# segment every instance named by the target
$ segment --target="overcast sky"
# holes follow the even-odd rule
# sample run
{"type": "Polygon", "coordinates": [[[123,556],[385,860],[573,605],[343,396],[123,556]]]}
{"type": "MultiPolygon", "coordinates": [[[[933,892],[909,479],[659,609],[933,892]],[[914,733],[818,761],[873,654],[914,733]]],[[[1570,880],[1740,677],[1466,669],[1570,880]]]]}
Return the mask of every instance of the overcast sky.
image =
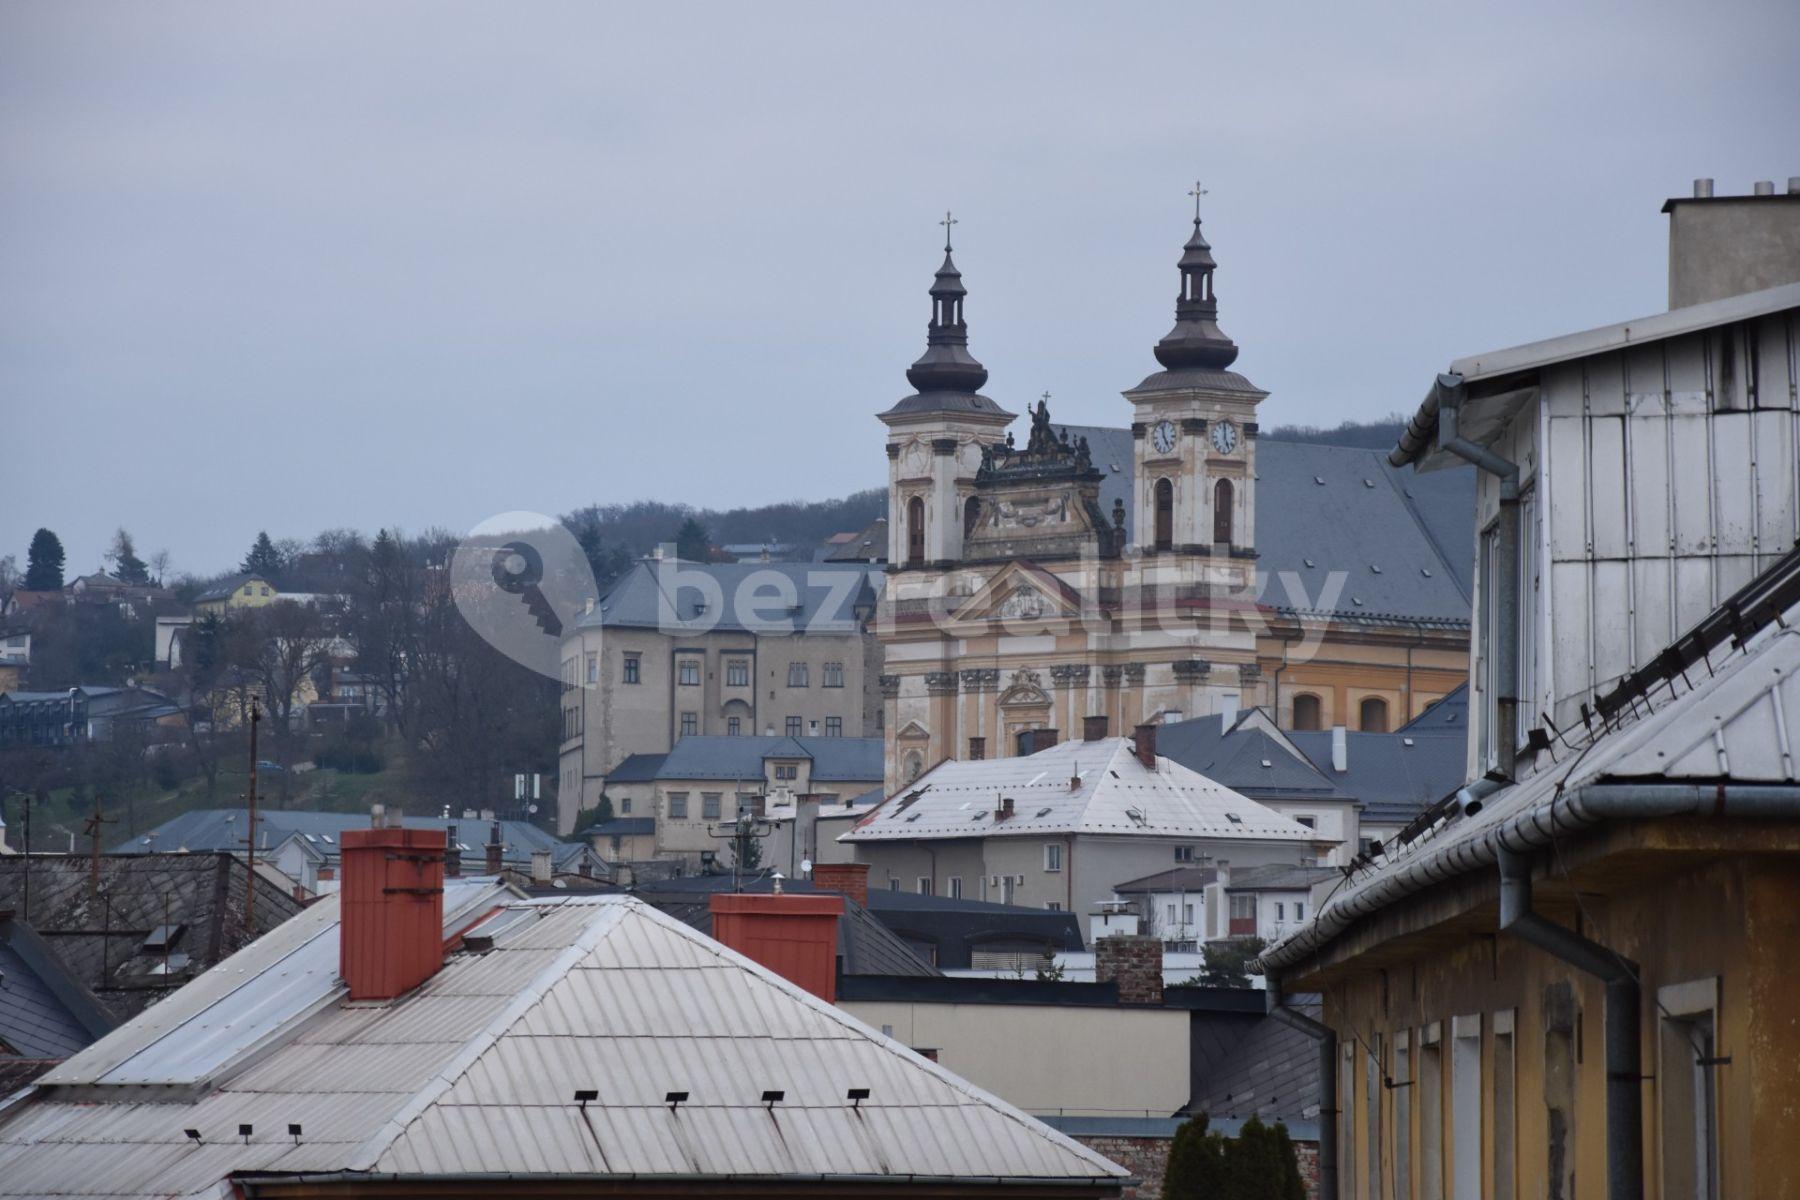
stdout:
{"type": "Polygon", "coordinates": [[[163,4],[0,5],[0,554],[23,554],[39,524],[60,532],[73,570],[93,570],[115,525],[197,574],[232,567],[259,530],[306,538],[329,526],[467,527],[496,512],[650,498],[718,506],[840,495],[885,479],[878,411],[908,391],[902,372],[921,349],[943,210],[953,208],[974,351],[992,373],[987,393],[1016,411],[1045,389],[1059,420],[1124,424],[1122,391],[1154,368],[1150,348],[1169,328],[1193,179],[1202,178],[1224,327],[1243,348],[1237,367],[1269,392],[1263,423],[1332,423],[1411,409],[1451,357],[1653,312],[1665,306],[1666,199],[1713,175],[1722,194],[1800,172],[1800,4],[1540,5],[1041,5],[163,4]]]}

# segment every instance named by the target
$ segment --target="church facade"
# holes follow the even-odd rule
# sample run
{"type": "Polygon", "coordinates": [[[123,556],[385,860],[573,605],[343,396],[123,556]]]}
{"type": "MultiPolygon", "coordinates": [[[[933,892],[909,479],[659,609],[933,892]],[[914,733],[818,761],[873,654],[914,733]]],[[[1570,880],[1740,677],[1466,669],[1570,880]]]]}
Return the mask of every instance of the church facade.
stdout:
{"type": "Polygon", "coordinates": [[[1181,257],[1175,326],[1154,348],[1159,369],[1125,392],[1130,428],[1058,427],[1044,398],[1032,407],[1022,444],[1008,430],[1016,416],[982,393],[988,372],[969,350],[965,287],[948,245],[933,284],[926,351],[906,373],[916,391],[877,415],[887,429],[889,511],[886,585],[877,627],[885,664],[880,682],[890,792],[942,760],[1010,756],[1088,733],[1125,734],[1134,726],[1265,705],[1285,728],[1393,729],[1456,686],[1468,674],[1468,590],[1456,563],[1469,549],[1440,534],[1439,500],[1407,491],[1371,451],[1267,442],[1259,437],[1259,408],[1269,395],[1235,370],[1238,348],[1219,327],[1213,256],[1197,216],[1181,257]],[[1259,530],[1259,510],[1274,523],[1272,557],[1259,530]]]}

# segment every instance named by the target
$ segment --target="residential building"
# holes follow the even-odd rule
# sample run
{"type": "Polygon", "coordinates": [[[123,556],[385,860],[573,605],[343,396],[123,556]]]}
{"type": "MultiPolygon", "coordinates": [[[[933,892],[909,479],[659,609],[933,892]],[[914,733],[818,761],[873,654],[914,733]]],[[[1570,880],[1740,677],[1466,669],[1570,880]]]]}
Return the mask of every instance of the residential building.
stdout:
{"type": "MultiPolygon", "coordinates": [[[[1112,892],[1137,916],[1131,927],[1163,940],[1166,955],[1171,948],[1194,950],[1213,935],[1209,921],[1210,910],[1218,905],[1220,871],[1212,866],[1182,866],[1159,871],[1143,877],[1113,884],[1112,892]],[[1214,902],[1208,905],[1209,891],[1214,902]]],[[[1103,905],[1101,914],[1096,914],[1096,938],[1105,929],[1099,917],[1112,915],[1115,906],[1103,905]]]]}
{"type": "Polygon", "coordinates": [[[1469,783],[1355,867],[1308,924],[1262,954],[1271,991],[1327,989],[1321,1091],[1341,1116],[1321,1154],[1327,1195],[1514,1196],[1782,1196],[1800,1193],[1800,1146],[1791,1135],[1800,1089],[1800,1030],[1793,1021],[1794,951],[1800,938],[1800,781],[1787,748],[1800,736],[1800,549],[1800,466],[1796,459],[1800,283],[1746,292],[1719,286],[1734,264],[1800,277],[1800,241],[1790,236],[1798,192],[1734,205],[1740,246],[1691,258],[1685,214],[1711,212],[1707,199],[1671,202],[1671,296],[1699,287],[1717,297],[1645,318],[1459,360],[1436,378],[1393,458],[1426,469],[1468,460],[1479,470],[1477,599],[1468,724],[1469,783]]]}
{"type": "Polygon", "coordinates": [[[271,603],[282,594],[266,577],[259,574],[242,574],[228,579],[198,595],[194,604],[196,613],[221,616],[235,609],[261,607],[271,603]]]}
{"type": "Polygon", "coordinates": [[[182,665],[182,643],[195,618],[190,614],[156,616],[153,654],[155,666],[161,670],[175,670],[182,665]]]}
{"type": "Polygon", "coordinates": [[[650,816],[635,817],[618,817],[586,827],[580,833],[609,866],[655,858],[655,819],[650,816]]]}
{"type": "Polygon", "coordinates": [[[181,719],[181,707],[161,692],[133,685],[125,687],[84,685],[63,691],[12,691],[0,693],[0,749],[25,746],[64,747],[87,742],[106,742],[125,730],[152,737],[156,727],[177,725],[181,719]]]}
{"type": "Polygon", "coordinates": [[[779,826],[779,836],[764,843],[764,861],[797,868],[799,860],[790,852],[797,843],[803,849],[800,858],[816,857],[822,843],[811,824],[827,812],[837,823],[866,811],[869,804],[846,806],[880,784],[882,776],[882,742],[877,738],[697,735],[681,737],[667,753],[630,756],[607,778],[607,796],[617,817],[651,817],[655,823],[654,857],[681,860],[694,870],[715,857],[730,861],[729,842],[719,837],[723,825],[748,809],[779,826]],[[809,801],[798,843],[793,823],[802,797],[809,801]]]}
{"type": "Polygon", "coordinates": [[[967,289],[948,249],[934,281],[926,351],[906,373],[915,391],[878,415],[887,428],[889,536],[881,637],[890,793],[944,759],[1022,754],[1021,734],[1047,728],[1070,738],[1087,716],[1104,716],[1113,730],[1263,704],[1284,727],[1391,729],[1461,682],[1467,655],[1470,563],[1455,535],[1470,504],[1467,479],[1401,478],[1375,452],[1269,441],[1258,436],[1265,392],[1232,368],[1239,349],[1219,327],[1214,258],[1197,219],[1182,255],[1175,327],[1154,349],[1161,368],[1127,391],[1130,428],[1057,427],[1043,398],[1016,443],[1007,430],[1016,415],[980,392],[989,375],[968,349],[967,289]]]}
{"type": "Polygon", "coordinates": [[[1208,929],[1208,939],[1259,938],[1266,942],[1279,941],[1305,924],[1315,907],[1315,897],[1344,877],[1338,868],[1274,864],[1229,871],[1220,884],[1225,904],[1213,906],[1214,924],[1208,929]]]}
{"type": "Polygon", "coordinates": [[[1162,868],[1209,859],[1242,865],[1312,862],[1332,849],[1333,841],[1156,753],[1156,725],[1140,726],[1135,740],[1109,738],[1063,743],[1022,758],[943,762],[885,801],[840,839],[854,848],[857,861],[871,864],[870,887],[938,894],[954,890],[976,899],[1086,913],[1112,896],[1113,886],[1162,868]]]}
{"type": "Polygon", "coordinates": [[[0,911],[0,1098],[9,1095],[110,1031],[118,1022],[21,917],[8,910],[0,911]]]}
{"type": "Polygon", "coordinates": [[[27,626],[19,625],[0,626],[0,693],[20,690],[27,681],[31,657],[31,629],[27,626]]]}
{"type": "Polygon", "coordinates": [[[285,877],[263,865],[257,874],[252,902],[248,863],[230,853],[99,854],[57,855],[36,852],[0,856],[0,907],[25,921],[66,970],[116,1018],[127,1019],[174,992],[244,946],[292,917],[300,908],[285,877]]]}
{"type": "Polygon", "coordinates": [[[1114,1198],[1129,1175],[1123,1168],[875,1031],[829,1002],[837,897],[719,896],[710,901],[715,928],[738,952],[627,896],[517,897],[495,882],[446,880],[437,831],[374,829],[350,834],[343,890],[234,957],[213,985],[192,987],[41,1078],[32,1091],[0,1107],[0,1195],[38,1195],[77,1180],[90,1192],[129,1197],[228,1191],[255,1200],[283,1196],[492,1195],[498,1179],[513,1196],[600,1192],[857,1198],[928,1190],[937,1197],[1114,1198]],[[755,961],[778,939],[789,945],[782,975],[755,961]],[[145,1085],[156,1086],[160,1104],[144,1104],[145,1085]]]}
{"type": "Polygon", "coordinates": [[[867,565],[778,562],[703,564],[655,558],[635,565],[564,638],[559,829],[570,830],[580,810],[594,808],[616,768],[631,755],[667,752],[684,736],[866,737],[878,733],[880,649],[870,630],[881,576],[867,565]]]}

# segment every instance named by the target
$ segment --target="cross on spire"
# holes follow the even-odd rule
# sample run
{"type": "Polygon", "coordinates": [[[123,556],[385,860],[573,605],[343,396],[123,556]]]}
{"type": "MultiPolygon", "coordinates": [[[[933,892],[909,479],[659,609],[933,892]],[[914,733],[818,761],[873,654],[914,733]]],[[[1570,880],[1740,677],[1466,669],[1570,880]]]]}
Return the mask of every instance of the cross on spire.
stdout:
{"type": "Polygon", "coordinates": [[[947,254],[951,249],[951,227],[959,222],[953,217],[951,212],[947,209],[944,220],[938,222],[946,228],[946,243],[945,248],[947,254]]]}
{"type": "Polygon", "coordinates": [[[1047,401],[1051,398],[1051,394],[1046,390],[1041,396],[1042,401],[1047,404],[1047,401]]]}
{"type": "Polygon", "coordinates": [[[1208,194],[1208,190],[1203,187],[1201,181],[1196,180],[1192,189],[1187,194],[1194,198],[1195,204],[1195,220],[1197,224],[1200,220],[1200,211],[1201,197],[1208,194]]]}

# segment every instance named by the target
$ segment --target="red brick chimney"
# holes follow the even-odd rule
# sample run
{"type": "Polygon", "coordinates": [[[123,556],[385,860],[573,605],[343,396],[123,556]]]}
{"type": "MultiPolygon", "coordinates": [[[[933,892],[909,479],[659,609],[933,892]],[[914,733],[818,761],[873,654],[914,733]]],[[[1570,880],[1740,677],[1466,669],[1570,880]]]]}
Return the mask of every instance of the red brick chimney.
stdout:
{"type": "Polygon", "coordinates": [[[485,874],[498,876],[503,868],[503,855],[504,847],[501,836],[501,826],[497,820],[491,824],[489,840],[485,847],[485,874]]]}
{"type": "Polygon", "coordinates": [[[446,836],[445,865],[445,874],[447,878],[457,878],[461,876],[461,854],[458,827],[453,823],[447,827],[446,836]]]}
{"type": "Polygon", "coordinates": [[[391,828],[345,830],[341,837],[340,940],[340,970],[352,1000],[390,999],[413,989],[436,973],[443,961],[443,894],[446,836],[442,830],[391,828]]]}
{"type": "Polygon", "coordinates": [[[844,900],[837,895],[735,894],[713,894],[710,903],[714,939],[829,1002],[835,1002],[838,921],[844,911],[844,900]]]}
{"type": "Polygon", "coordinates": [[[1090,742],[1103,740],[1107,735],[1108,720],[1104,714],[1086,716],[1083,721],[1083,740],[1090,742]]]}
{"type": "Polygon", "coordinates": [[[1096,982],[1116,982],[1120,1001],[1127,1004],[1159,1005],[1163,1003],[1163,946],[1159,937],[1141,935],[1112,934],[1094,940],[1096,982]]]}
{"type": "Polygon", "coordinates": [[[840,863],[818,863],[814,865],[811,877],[812,884],[819,891],[840,893],[865,908],[868,903],[868,882],[869,864],[860,862],[840,863]]]}
{"type": "Polygon", "coordinates": [[[1154,771],[1156,767],[1157,751],[1157,726],[1152,723],[1138,724],[1134,729],[1134,749],[1136,757],[1145,768],[1154,771]]]}

